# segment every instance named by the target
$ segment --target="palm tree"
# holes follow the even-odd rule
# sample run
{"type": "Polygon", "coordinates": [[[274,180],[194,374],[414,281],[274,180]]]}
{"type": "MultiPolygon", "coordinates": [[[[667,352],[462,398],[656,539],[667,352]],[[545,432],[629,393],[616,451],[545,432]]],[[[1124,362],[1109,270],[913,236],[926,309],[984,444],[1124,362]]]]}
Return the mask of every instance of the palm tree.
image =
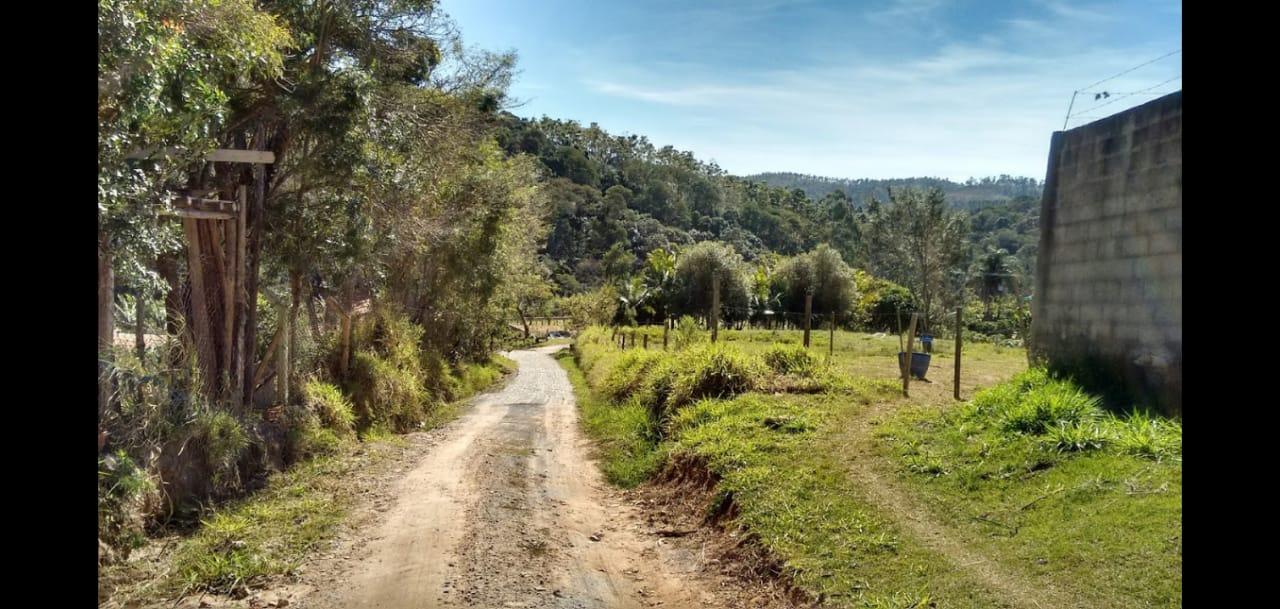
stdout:
{"type": "Polygon", "coordinates": [[[977,285],[979,294],[984,304],[984,319],[991,319],[991,300],[1013,285],[1016,271],[1015,260],[1006,250],[999,248],[989,248],[987,253],[980,258],[978,265],[977,285]]]}
{"type": "Polygon", "coordinates": [[[678,254],[659,248],[649,252],[646,259],[646,272],[650,298],[658,306],[661,319],[666,322],[668,315],[669,302],[674,292],[678,254]]]}
{"type": "Polygon", "coordinates": [[[638,276],[634,276],[620,283],[618,300],[627,324],[635,326],[638,310],[651,297],[651,291],[645,284],[643,278],[638,276]]]}

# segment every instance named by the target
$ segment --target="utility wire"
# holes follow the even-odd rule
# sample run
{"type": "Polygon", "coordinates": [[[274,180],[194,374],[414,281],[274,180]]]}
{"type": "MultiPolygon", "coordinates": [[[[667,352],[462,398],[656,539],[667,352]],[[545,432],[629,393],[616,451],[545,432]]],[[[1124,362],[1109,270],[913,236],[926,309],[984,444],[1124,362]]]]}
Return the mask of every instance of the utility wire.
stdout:
{"type": "Polygon", "coordinates": [[[1179,48],[1178,50],[1172,51],[1154,59],[1134,67],[1080,89],[1076,92],[1084,93],[1088,93],[1091,88],[1119,77],[1145,66],[1165,58],[1176,54],[1183,51],[1179,48]]]}
{"type": "MultiPolygon", "coordinates": [[[[1065,130],[1070,119],[1073,115],[1072,111],[1077,96],[1081,93],[1091,93],[1090,89],[1106,82],[1107,82],[1165,58],[1183,52],[1179,49],[1172,51],[1154,59],[1094,83],[1083,88],[1074,91],[1064,120],[1063,130],[1065,130]]],[[[1095,109],[1102,106],[1101,105],[1088,109],[1090,110],[1095,109]]],[[[1117,98],[1126,97],[1133,94],[1127,94],[1117,98]]]]}
{"type": "Polygon", "coordinates": [[[1106,102],[1087,108],[1072,116],[1077,116],[1081,113],[1086,113],[1119,101],[1130,96],[1137,95],[1145,93],[1181,78],[1181,75],[1179,75],[1157,84],[1142,90],[1122,95],[1115,96],[1114,98],[1106,102]]]}

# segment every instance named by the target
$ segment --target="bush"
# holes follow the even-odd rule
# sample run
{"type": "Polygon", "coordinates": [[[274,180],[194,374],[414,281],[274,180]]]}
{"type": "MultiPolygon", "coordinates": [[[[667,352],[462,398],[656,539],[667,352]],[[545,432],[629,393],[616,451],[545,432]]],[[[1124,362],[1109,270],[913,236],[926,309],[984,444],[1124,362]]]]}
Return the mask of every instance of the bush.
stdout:
{"type": "Polygon", "coordinates": [[[647,380],[650,369],[663,359],[662,352],[641,351],[626,351],[609,371],[601,387],[601,391],[612,400],[620,401],[637,393],[647,380]]]}
{"type": "Polygon", "coordinates": [[[709,346],[691,351],[681,356],[680,367],[665,405],[670,410],[704,397],[724,398],[751,390],[755,381],[763,372],[763,367],[758,360],[731,348],[720,346],[709,346]]]}
{"type": "Polygon", "coordinates": [[[798,346],[774,346],[763,353],[763,362],[775,372],[781,374],[792,374],[805,377],[812,377],[817,368],[819,362],[808,350],[798,346]]]}
{"type": "Polygon", "coordinates": [[[239,483],[238,461],[251,442],[249,436],[239,419],[224,411],[211,411],[207,410],[198,414],[192,425],[191,432],[192,439],[198,440],[204,449],[215,487],[221,490],[228,490],[239,483]]]}
{"type": "Polygon", "coordinates": [[[685,315],[680,317],[675,326],[673,339],[677,349],[683,349],[692,345],[700,341],[701,337],[701,331],[696,320],[691,316],[685,315]]]}
{"type": "Polygon", "coordinates": [[[909,318],[915,307],[911,294],[907,288],[887,280],[875,277],[861,270],[854,270],[854,278],[857,294],[857,298],[853,308],[853,325],[860,330],[893,332],[897,330],[902,318],[909,318]]]}
{"type": "Polygon", "coordinates": [[[428,397],[419,372],[415,367],[403,367],[395,365],[392,361],[367,351],[356,353],[355,364],[352,368],[350,384],[351,393],[361,428],[386,425],[398,432],[407,432],[421,421],[424,415],[428,397]]]}
{"type": "Polygon", "coordinates": [[[353,407],[337,386],[317,380],[309,380],[303,384],[303,396],[306,406],[318,419],[320,425],[339,434],[348,434],[354,431],[355,417],[353,407]]]}
{"type": "Polygon", "coordinates": [[[1078,424],[1097,418],[1101,413],[1100,399],[1067,382],[1056,381],[1045,386],[1023,394],[1020,400],[1004,410],[1000,425],[1007,431],[1017,432],[1039,435],[1060,424],[1078,424]]]}
{"type": "MultiPolygon", "coordinates": [[[[431,403],[431,396],[427,389],[424,359],[429,363],[433,360],[423,357],[420,347],[424,330],[405,316],[393,311],[382,310],[376,313],[373,321],[362,334],[360,342],[370,346],[357,351],[348,382],[348,387],[361,429],[377,426],[387,426],[399,433],[408,432],[422,422],[431,403]]],[[[440,380],[448,375],[441,373],[440,380]]]]}

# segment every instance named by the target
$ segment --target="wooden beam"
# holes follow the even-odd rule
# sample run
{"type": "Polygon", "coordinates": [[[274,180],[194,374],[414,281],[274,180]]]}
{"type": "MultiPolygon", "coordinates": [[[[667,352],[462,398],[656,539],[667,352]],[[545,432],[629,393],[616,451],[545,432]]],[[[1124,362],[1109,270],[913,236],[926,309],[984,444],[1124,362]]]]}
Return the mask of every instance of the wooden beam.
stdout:
{"type": "MultiPolygon", "coordinates": [[[[276,155],[270,151],[221,149],[216,149],[205,155],[204,160],[215,162],[264,164],[274,164],[276,155]]],[[[138,159],[155,160],[180,155],[181,151],[175,148],[167,148],[162,150],[155,148],[149,148],[134,151],[125,156],[129,159],[138,159]]]]}
{"type": "Polygon", "coordinates": [[[236,215],[231,212],[217,212],[178,208],[166,210],[162,213],[165,215],[169,215],[195,219],[214,220],[228,220],[235,219],[236,215]]]}
{"type": "Polygon", "coordinates": [[[201,198],[190,196],[182,196],[174,198],[170,201],[170,205],[175,208],[214,212],[227,212],[234,213],[238,212],[239,206],[237,201],[201,198]]]}

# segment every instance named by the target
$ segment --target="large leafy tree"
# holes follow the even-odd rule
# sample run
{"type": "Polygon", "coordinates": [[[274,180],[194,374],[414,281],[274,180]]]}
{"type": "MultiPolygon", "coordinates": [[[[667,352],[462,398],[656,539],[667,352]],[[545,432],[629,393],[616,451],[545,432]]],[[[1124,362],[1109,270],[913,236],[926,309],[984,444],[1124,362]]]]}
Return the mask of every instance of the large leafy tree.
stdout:
{"type": "Polygon", "coordinates": [[[965,268],[965,237],[968,231],[966,216],[947,207],[942,190],[935,188],[925,191],[909,188],[891,190],[888,203],[874,201],[868,206],[863,230],[865,255],[874,274],[888,278],[907,287],[921,308],[925,328],[931,327],[932,315],[950,293],[954,272],[965,268]]]}
{"type": "Polygon", "coordinates": [[[730,245],[712,241],[705,241],[682,249],[676,267],[677,292],[673,305],[673,314],[707,315],[711,306],[713,285],[719,283],[721,312],[724,319],[738,319],[745,317],[748,301],[747,285],[745,280],[746,266],[741,256],[730,245]]]}
{"type": "Polygon", "coordinates": [[[818,315],[832,313],[844,316],[852,307],[857,297],[853,271],[844,261],[838,251],[824,243],[811,251],[791,257],[780,263],[776,271],[776,282],[785,307],[797,311],[802,310],[806,294],[813,293],[813,312],[818,315]]]}

